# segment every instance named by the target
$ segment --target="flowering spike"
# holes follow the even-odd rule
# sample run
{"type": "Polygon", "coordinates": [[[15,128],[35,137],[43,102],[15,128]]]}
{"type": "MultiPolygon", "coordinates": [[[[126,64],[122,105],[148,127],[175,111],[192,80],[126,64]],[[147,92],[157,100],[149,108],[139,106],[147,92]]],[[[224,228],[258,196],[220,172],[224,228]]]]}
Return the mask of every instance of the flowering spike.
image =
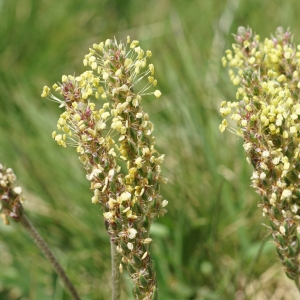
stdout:
{"type": "Polygon", "coordinates": [[[289,278],[293,278],[300,289],[300,263],[298,258],[300,254],[297,235],[300,228],[300,171],[299,166],[300,144],[300,100],[299,79],[300,57],[299,46],[295,46],[292,42],[291,32],[278,28],[272,39],[265,39],[263,43],[259,43],[259,36],[253,34],[250,28],[239,27],[238,32],[235,38],[237,43],[232,45],[232,50],[226,50],[226,54],[222,59],[222,64],[229,67],[229,75],[233,84],[238,86],[236,95],[237,101],[222,102],[220,111],[221,115],[227,118],[223,120],[219,128],[222,133],[228,126],[228,117],[237,123],[237,129],[229,127],[229,130],[243,137],[245,150],[248,163],[253,165],[252,185],[261,197],[261,202],[259,206],[263,208],[263,215],[271,220],[272,236],[282,263],[289,278]]]}
{"type": "Polygon", "coordinates": [[[148,245],[152,240],[149,236],[150,225],[156,217],[161,216],[166,212],[165,207],[169,203],[160,196],[160,184],[168,181],[160,175],[161,171],[160,165],[164,158],[155,148],[153,133],[154,127],[147,114],[142,109],[141,102],[143,95],[153,94],[157,99],[162,95],[159,90],[149,93],[148,89],[157,84],[157,80],[153,78],[154,70],[153,64],[148,64],[148,60],[152,55],[151,51],[144,52],[136,40],[131,41],[127,36],[127,44],[131,44],[127,53],[126,45],[109,39],[104,43],[94,44],[89,54],[85,55],[83,63],[89,69],[77,77],[63,75],[61,83],[56,84],[63,99],[56,98],[46,87],[43,91],[43,95],[47,94],[64,108],[64,112],[60,116],[56,127],[63,133],[53,132],[52,137],[61,146],[73,145],[80,154],[79,158],[87,172],[87,178],[91,183],[91,188],[94,192],[92,203],[101,204],[106,227],[111,239],[116,245],[117,252],[121,254],[123,263],[127,265],[128,271],[135,285],[135,299],[142,295],[144,300],[154,299],[157,291],[155,273],[152,269],[152,265],[148,245]],[[139,92],[136,85],[145,77],[150,79],[139,92]]]}
{"type": "Polygon", "coordinates": [[[10,168],[5,168],[0,162],[0,215],[3,220],[3,224],[9,225],[9,218],[13,219],[13,220],[18,222],[22,217],[23,213],[23,208],[22,203],[24,199],[22,195],[22,189],[20,186],[16,186],[15,182],[17,178],[12,169],[10,168]]]}

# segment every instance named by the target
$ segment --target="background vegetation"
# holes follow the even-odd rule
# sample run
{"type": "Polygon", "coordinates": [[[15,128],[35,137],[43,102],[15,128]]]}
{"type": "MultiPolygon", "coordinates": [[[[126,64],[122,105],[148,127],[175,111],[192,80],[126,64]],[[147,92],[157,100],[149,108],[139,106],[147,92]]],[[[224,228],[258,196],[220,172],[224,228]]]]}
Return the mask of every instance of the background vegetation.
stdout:
{"type": "MultiPolygon", "coordinates": [[[[158,150],[166,155],[163,172],[169,179],[169,184],[163,187],[162,193],[169,201],[168,214],[154,224],[152,232],[153,239],[152,252],[156,267],[161,300],[232,299],[295,299],[299,297],[293,283],[286,278],[277,259],[274,247],[267,237],[268,229],[260,225],[264,220],[257,206],[259,199],[250,186],[251,167],[245,162],[241,140],[229,133],[221,134],[217,128],[221,118],[218,113],[220,101],[234,99],[235,91],[220,63],[223,52],[234,42],[230,32],[236,32],[238,25],[250,26],[264,38],[274,32],[277,26],[290,27],[295,34],[295,42],[300,44],[300,1],[258,0],[207,0],[152,0],[148,1],[98,0],[0,0],[0,160],[14,169],[25,191],[27,199],[25,207],[30,217],[75,282],[83,299],[110,299],[110,246],[99,207],[91,204],[91,191],[74,149],[60,147],[50,138],[60,111],[55,104],[40,98],[42,87],[60,80],[62,75],[83,72],[82,58],[92,44],[114,37],[124,40],[127,35],[140,40],[143,48],[152,50],[160,90],[164,93],[160,99],[144,98],[144,106],[155,124],[158,150]]],[[[52,299],[56,300],[69,299],[53,271],[40,252],[17,223],[7,227],[0,223],[0,299],[17,300],[52,299]]],[[[126,274],[123,278],[123,299],[131,299],[131,286],[126,274]]]]}

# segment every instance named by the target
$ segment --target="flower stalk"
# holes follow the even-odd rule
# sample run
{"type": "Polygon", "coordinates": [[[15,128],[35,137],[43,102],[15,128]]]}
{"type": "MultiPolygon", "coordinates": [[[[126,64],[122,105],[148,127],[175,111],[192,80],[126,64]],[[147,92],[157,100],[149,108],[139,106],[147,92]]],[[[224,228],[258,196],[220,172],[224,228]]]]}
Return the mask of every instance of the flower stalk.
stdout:
{"type": "Polygon", "coordinates": [[[2,217],[4,224],[9,225],[9,220],[10,218],[19,223],[24,227],[27,232],[45,256],[61,279],[65,286],[69,291],[71,295],[74,300],[81,300],[76,289],[66,274],[64,270],[57,260],[47,244],[37,231],[29,220],[25,213],[24,209],[22,205],[24,198],[22,194],[22,188],[15,185],[16,176],[11,168],[6,168],[0,163],[0,216],[2,217]]]}
{"type": "Polygon", "coordinates": [[[232,83],[238,87],[236,95],[237,101],[222,101],[220,113],[225,117],[229,116],[237,125],[237,129],[230,126],[226,117],[222,122],[219,128],[222,133],[226,129],[243,138],[247,161],[253,166],[252,185],[261,197],[260,206],[263,211],[263,216],[270,220],[272,237],[287,276],[295,281],[296,285],[300,289],[300,189],[300,165],[299,161],[300,149],[300,103],[299,99],[300,85],[300,46],[293,45],[291,32],[278,28],[274,36],[261,42],[259,36],[253,34],[250,28],[240,27],[235,38],[236,42],[222,59],[223,66],[229,66],[229,73],[232,83]]]}
{"type": "Polygon", "coordinates": [[[121,298],[120,278],[120,272],[119,268],[120,264],[120,256],[117,251],[117,245],[112,241],[110,241],[111,245],[111,258],[112,278],[112,300],[120,300],[121,298]]]}
{"type": "Polygon", "coordinates": [[[133,292],[135,299],[157,299],[157,284],[149,249],[149,245],[152,240],[149,234],[150,226],[154,219],[166,213],[165,207],[169,201],[164,200],[160,194],[160,184],[168,182],[161,175],[161,167],[164,157],[155,148],[155,140],[152,133],[155,128],[147,113],[142,110],[141,102],[143,95],[153,95],[158,99],[162,93],[158,90],[149,92],[150,87],[156,87],[157,81],[154,77],[154,65],[147,62],[152,55],[151,51],[143,51],[136,40],[130,41],[129,36],[125,44],[119,43],[115,40],[108,40],[104,43],[94,44],[89,53],[84,57],[83,64],[90,69],[76,77],[71,75],[62,77],[62,82],[54,84],[52,88],[62,96],[62,100],[56,97],[46,85],[41,96],[57,101],[64,110],[58,121],[57,127],[62,133],[53,132],[52,136],[58,144],[64,147],[71,145],[76,147],[81,162],[87,173],[87,178],[91,183],[91,189],[94,193],[92,203],[102,206],[106,228],[111,240],[113,253],[115,244],[117,253],[122,257],[119,270],[122,274],[124,266],[135,284],[133,292]],[[140,82],[144,77],[148,77],[148,83],[143,87],[139,89],[140,82]]]}

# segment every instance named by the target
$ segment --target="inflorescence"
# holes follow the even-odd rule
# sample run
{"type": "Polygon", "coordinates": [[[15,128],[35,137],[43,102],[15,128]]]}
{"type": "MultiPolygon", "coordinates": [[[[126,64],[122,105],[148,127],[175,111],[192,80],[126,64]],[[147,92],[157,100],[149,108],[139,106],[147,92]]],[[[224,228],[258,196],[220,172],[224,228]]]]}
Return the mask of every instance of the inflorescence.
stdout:
{"type": "Polygon", "coordinates": [[[261,206],[263,210],[263,215],[269,218],[271,222],[271,232],[280,258],[285,268],[286,274],[299,286],[300,264],[299,260],[300,248],[299,240],[300,228],[300,106],[299,98],[300,88],[300,46],[293,45],[291,32],[278,28],[275,35],[261,43],[259,36],[253,34],[250,28],[240,27],[235,37],[236,43],[232,45],[232,50],[227,50],[222,62],[224,67],[228,66],[230,79],[234,85],[238,86],[236,96],[237,102],[222,101],[220,112],[225,117],[229,116],[237,125],[237,129],[230,127],[226,118],[222,122],[219,128],[222,133],[226,128],[243,138],[248,163],[253,165],[252,185],[261,196],[261,206]]]}
{"type": "Polygon", "coordinates": [[[15,183],[17,178],[12,169],[4,167],[0,162],[0,215],[3,220],[4,224],[9,225],[9,218],[11,218],[15,221],[20,221],[21,218],[24,212],[23,211],[22,203],[24,199],[22,195],[22,188],[15,183]]]}
{"type": "Polygon", "coordinates": [[[83,64],[90,69],[76,77],[71,75],[62,77],[62,82],[53,85],[53,89],[62,95],[62,100],[53,95],[49,87],[44,87],[42,97],[49,96],[51,100],[57,101],[64,110],[58,121],[57,126],[61,133],[53,132],[52,136],[58,144],[64,147],[68,145],[75,146],[80,160],[87,172],[87,178],[91,183],[91,188],[94,193],[92,203],[102,205],[107,231],[122,257],[120,272],[126,267],[135,284],[134,293],[136,299],[155,299],[157,294],[156,279],[149,252],[149,245],[152,240],[149,235],[150,226],[154,219],[166,213],[165,206],[169,203],[160,196],[160,183],[166,183],[167,179],[161,176],[161,165],[164,159],[164,155],[159,154],[156,149],[153,135],[154,125],[149,119],[149,115],[142,110],[141,101],[143,96],[152,94],[158,99],[161,95],[161,91],[147,92],[150,88],[156,86],[157,81],[154,77],[154,65],[146,62],[152,55],[151,51],[143,51],[136,40],[131,41],[128,36],[126,45],[115,40],[108,40],[104,43],[94,44],[89,53],[84,57],[83,64]],[[137,92],[137,84],[147,75],[148,83],[137,92]]]}

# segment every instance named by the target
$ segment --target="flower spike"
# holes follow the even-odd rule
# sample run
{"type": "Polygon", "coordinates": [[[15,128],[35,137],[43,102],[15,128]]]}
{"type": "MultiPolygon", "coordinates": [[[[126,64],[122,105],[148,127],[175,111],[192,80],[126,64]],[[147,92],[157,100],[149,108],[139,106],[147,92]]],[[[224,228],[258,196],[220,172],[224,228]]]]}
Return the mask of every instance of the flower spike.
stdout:
{"type": "MultiPolygon", "coordinates": [[[[62,82],[55,85],[55,90],[59,92],[63,99],[58,101],[64,108],[56,126],[61,133],[53,132],[52,136],[58,144],[64,147],[71,145],[75,146],[80,160],[87,172],[87,178],[91,183],[91,188],[94,193],[92,203],[101,205],[107,230],[118,252],[122,257],[122,262],[118,268],[123,272],[123,266],[127,269],[135,285],[134,294],[136,299],[152,299],[156,292],[156,280],[149,251],[149,244],[152,240],[149,236],[150,226],[154,219],[165,214],[167,202],[160,194],[160,184],[167,181],[161,175],[161,166],[164,156],[159,154],[155,147],[153,134],[154,126],[147,113],[143,111],[141,104],[143,96],[151,94],[158,98],[162,95],[159,89],[149,93],[148,90],[158,82],[153,78],[154,72],[154,64],[148,64],[148,59],[152,55],[150,51],[143,51],[136,40],[130,41],[128,36],[127,44],[119,43],[115,40],[108,40],[104,43],[96,44],[84,58],[83,64],[89,69],[78,76],[63,76],[62,82]],[[145,77],[151,78],[144,87],[138,90],[137,84],[145,77]]],[[[42,96],[49,96],[54,100],[58,99],[45,87],[42,96]]]]}
{"type": "Polygon", "coordinates": [[[243,138],[248,163],[253,165],[252,185],[261,197],[261,201],[259,205],[263,211],[263,215],[270,220],[272,229],[271,233],[280,258],[288,277],[294,280],[300,290],[300,264],[299,260],[300,250],[299,236],[300,232],[300,165],[299,161],[300,153],[300,76],[300,44],[296,47],[293,43],[290,31],[284,31],[281,27],[277,29],[275,35],[260,42],[259,36],[254,34],[250,28],[240,27],[235,38],[237,43],[232,45],[232,49],[226,51],[226,55],[222,59],[222,64],[229,67],[229,75],[233,84],[237,86],[236,101],[225,101],[221,103],[220,114],[225,118],[219,127],[222,133],[227,128],[243,138]],[[237,125],[237,129],[229,127],[229,116],[237,125]]]}

